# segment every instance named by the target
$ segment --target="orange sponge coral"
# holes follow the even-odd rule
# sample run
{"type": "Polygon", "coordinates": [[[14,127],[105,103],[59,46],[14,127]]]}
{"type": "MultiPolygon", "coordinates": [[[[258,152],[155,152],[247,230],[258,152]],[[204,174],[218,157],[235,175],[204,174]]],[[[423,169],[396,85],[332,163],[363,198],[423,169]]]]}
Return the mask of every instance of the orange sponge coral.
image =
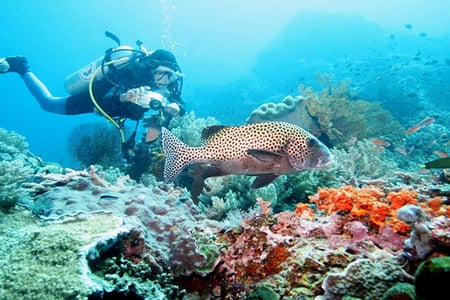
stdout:
{"type": "Polygon", "coordinates": [[[335,188],[321,188],[316,195],[309,196],[311,202],[317,204],[318,208],[325,211],[329,214],[337,212],[344,213],[349,213],[352,217],[366,218],[374,227],[378,228],[388,223],[396,232],[406,233],[409,228],[407,224],[401,224],[399,220],[392,221],[396,216],[396,210],[407,204],[417,204],[417,192],[410,190],[401,190],[397,192],[391,192],[386,195],[384,191],[377,187],[373,186],[364,187],[360,189],[353,186],[343,186],[337,189],[335,188]]]}

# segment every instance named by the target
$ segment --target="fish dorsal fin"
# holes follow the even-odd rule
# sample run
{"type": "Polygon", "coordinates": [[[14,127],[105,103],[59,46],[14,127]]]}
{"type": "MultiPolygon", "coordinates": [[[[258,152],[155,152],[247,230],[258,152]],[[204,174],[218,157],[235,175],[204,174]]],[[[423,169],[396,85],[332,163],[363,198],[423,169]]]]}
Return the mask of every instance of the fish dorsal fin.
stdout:
{"type": "Polygon", "coordinates": [[[213,125],[203,129],[201,138],[203,143],[207,142],[207,141],[215,135],[222,130],[228,126],[222,125],[213,125]]]}
{"type": "Polygon", "coordinates": [[[284,157],[284,155],[282,154],[270,151],[257,149],[249,149],[248,148],[247,153],[255,158],[261,162],[272,163],[279,161],[280,159],[284,157]]]}

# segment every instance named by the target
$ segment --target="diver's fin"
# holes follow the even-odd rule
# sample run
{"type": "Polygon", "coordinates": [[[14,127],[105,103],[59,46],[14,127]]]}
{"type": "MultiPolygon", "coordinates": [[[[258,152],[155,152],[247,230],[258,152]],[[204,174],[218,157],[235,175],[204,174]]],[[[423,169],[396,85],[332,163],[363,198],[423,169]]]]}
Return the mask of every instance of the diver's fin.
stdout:
{"type": "Polygon", "coordinates": [[[117,43],[119,47],[121,44],[120,39],[115,35],[112,33],[108,31],[105,31],[105,36],[111,39],[117,43]]]}

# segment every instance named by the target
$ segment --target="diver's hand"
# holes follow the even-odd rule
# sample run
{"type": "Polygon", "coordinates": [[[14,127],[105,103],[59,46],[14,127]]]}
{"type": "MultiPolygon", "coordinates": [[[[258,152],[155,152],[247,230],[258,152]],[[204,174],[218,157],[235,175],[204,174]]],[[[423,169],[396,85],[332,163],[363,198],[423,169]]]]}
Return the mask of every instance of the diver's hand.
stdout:
{"type": "Polygon", "coordinates": [[[176,103],[170,103],[164,107],[164,111],[169,114],[173,116],[179,114],[180,110],[180,108],[178,104],[176,103]]]}
{"type": "Polygon", "coordinates": [[[121,101],[124,102],[126,101],[134,103],[141,106],[141,107],[148,108],[155,110],[158,110],[165,106],[166,99],[162,94],[157,92],[151,91],[150,87],[144,86],[139,88],[131,89],[125,93],[120,96],[121,101]]]}
{"type": "Polygon", "coordinates": [[[137,104],[146,91],[150,91],[150,87],[146,86],[142,86],[142,87],[131,89],[124,93],[120,95],[120,101],[123,102],[129,102],[137,104]]]}

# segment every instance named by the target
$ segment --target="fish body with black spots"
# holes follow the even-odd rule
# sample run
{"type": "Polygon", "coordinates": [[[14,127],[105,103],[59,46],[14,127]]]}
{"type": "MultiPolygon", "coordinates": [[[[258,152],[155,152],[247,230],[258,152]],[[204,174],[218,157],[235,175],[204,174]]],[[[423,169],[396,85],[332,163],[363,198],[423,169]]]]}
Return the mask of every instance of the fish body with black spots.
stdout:
{"type": "Polygon", "coordinates": [[[220,176],[230,174],[242,174],[258,176],[253,183],[252,188],[262,187],[270,183],[280,175],[287,174],[324,167],[332,163],[334,159],[332,154],[327,147],[309,132],[296,125],[284,122],[263,122],[237,126],[226,126],[218,125],[205,128],[202,133],[203,147],[191,147],[183,143],[167,129],[162,128],[162,144],[166,157],[164,169],[164,177],[167,183],[177,178],[181,171],[190,164],[209,164],[202,177],[220,176]]]}

